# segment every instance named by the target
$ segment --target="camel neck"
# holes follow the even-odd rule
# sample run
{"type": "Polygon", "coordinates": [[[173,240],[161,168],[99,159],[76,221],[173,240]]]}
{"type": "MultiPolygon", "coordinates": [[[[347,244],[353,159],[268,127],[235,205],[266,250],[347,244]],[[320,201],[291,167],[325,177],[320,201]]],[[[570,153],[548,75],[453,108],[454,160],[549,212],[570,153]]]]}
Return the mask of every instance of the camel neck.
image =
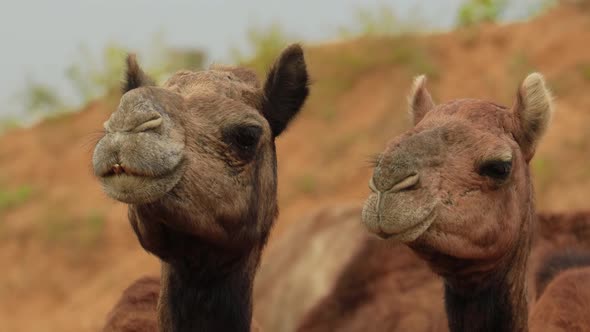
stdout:
{"type": "Polygon", "coordinates": [[[530,251],[530,233],[527,228],[531,226],[528,221],[523,224],[523,235],[517,244],[516,249],[498,268],[488,272],[483,276],[478,276],[477,281],[471,282],[463,277],[445,278],[445,304],[450,332],[465,332],[469,331],[488,332],[504,331],[509,332],[528,332],[528,304],[526,284],[526,270],[528,258],[530,251]]]}
{"type": "Polygon", "coordinates": [[[245,332],[250,331],[252,312],[252,286],[256,267],[260,258],[260,250],[256,249],[246,253],[229,253],[203,248],[203,254],[189,260],[183,259],[175,259],[162,263],[162,287],[158,304],[158,319],[161,332],[218,331],[228,331],[245,332]]]}
{"type": "MultiPolygon", "coordinates": [[[[480,291],[475,295],[470,295],[454,289],[449,285],[445,283],[445,303],[450,332],[466,332],[470,331],[489,332],[495,331],[518,332],[524,332],[528,331],[527,323],[528,317],[528,308],[525,286],[505,280],[480,291]]],[[[520,283],[524,284],[524,279],[520,283]]]]}

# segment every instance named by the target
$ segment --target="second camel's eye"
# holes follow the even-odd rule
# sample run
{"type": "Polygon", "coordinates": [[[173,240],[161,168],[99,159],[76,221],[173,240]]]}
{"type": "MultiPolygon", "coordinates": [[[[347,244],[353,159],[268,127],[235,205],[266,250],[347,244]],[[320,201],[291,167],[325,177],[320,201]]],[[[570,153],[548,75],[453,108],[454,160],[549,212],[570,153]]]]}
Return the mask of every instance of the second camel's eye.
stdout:
{"type": "Polygon", "coordinates": [[[507,179],[510,174],[512,165],[512,161],[493,160],[484,163],[480,166],[478,172],[480,175],[488,177],[498,181],[502,181],[507,179]]]}

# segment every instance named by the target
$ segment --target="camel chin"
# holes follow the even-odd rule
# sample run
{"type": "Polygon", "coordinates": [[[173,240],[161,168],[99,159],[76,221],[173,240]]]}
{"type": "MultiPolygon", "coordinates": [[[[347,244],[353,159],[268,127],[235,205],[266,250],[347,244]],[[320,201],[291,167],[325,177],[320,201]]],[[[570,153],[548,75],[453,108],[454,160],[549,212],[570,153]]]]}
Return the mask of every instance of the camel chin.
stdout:
{"type": "Polygon", "coordinates": [[[166,176],[157,178],[151,177],[139,176],[123,174],[104,177],[100,179],[103,189],[108,196],[118,201],[129,204],[141,204],[152,203],[160,199],[170,192],[180,180],[181,176],[180,172],[176,172],[166,176]]]}

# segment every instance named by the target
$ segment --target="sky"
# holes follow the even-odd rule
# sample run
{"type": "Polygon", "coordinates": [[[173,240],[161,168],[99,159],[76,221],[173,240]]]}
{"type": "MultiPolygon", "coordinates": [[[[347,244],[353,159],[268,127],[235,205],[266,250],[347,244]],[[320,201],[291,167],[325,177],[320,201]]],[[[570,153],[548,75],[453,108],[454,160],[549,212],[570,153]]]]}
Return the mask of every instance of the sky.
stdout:
{"type": "MultiPolygon", "coordinates": [[[[233,47],[246,48],[244,40],[248,27],[265,27],[276,22],[289,34],[302,41],[313,43],[335,38],[339,27],[353,25],[357,8],[378,8],[382,3],[393,9],[396,15],[401,18],[416,17],[433,29],[444,29],[453,26],[461,0],[299,0],[295,1],[271,0],[165,0],[18,0],[0,0],[0,117],[22,114],[23,106],[17,95],[23,91],[27,79],[50,85],[65,97],[74,95],[73,90],[65,77],[65,71],[69,64],[81,61],[80,47],[85,46],[97,59],[107,44],[115,43],[137,52],[141,55],[154,45],[154,37],[161,34],[167,45],[177,48],[197,48],[206,51],[208,60],[222,63],[230,61],[229,50],[233,47]]],[[[531,6],[544,0],[515,0],[507,14],[507,18],[517,18],[531,6]]]]}

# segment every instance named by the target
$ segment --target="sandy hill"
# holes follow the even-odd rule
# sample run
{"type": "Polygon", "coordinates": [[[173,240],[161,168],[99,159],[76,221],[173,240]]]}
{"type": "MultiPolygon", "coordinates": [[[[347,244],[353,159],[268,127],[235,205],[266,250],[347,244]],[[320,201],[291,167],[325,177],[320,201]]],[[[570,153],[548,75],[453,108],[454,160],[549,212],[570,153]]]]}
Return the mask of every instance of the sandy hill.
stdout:
{"type": "MultiPolygon", "coordinates": [[[[590,13],[564,6],[529,22],[502,26],[483,26],[476,29],[418,37],[370,38],[307,48],[306,55],[314,82],[311,98],[299,118],[278,143],[281,215],[273,235],[275,240],[299,217],[330,203],[362,201],[366,195],[370,170],[368,159],[383,148],[386,141],[408,127],[405,100],[413,75],[428,73],[430,88],[438,102],[465,96],[484,98],[510,105],[518,82],[533,70],[544,72],[556,96],[557,110],[553,124],[532,165],[535,177],[539,208],[546,210],[564,210],[590,207],[590,60],[590,13]]],[[[0,306],[2,331],[96,331],[124,287],[142,274],[158,274],[158,261],[142,251],[128,225],[124,206],[106,198],[92,176],[90,161],[93,146],[103,122],[115,108],[117,101],[115,97],[94,102],[77,113],[46,121],[30,129],[15,130],[0,137],[0,306]]]]}

